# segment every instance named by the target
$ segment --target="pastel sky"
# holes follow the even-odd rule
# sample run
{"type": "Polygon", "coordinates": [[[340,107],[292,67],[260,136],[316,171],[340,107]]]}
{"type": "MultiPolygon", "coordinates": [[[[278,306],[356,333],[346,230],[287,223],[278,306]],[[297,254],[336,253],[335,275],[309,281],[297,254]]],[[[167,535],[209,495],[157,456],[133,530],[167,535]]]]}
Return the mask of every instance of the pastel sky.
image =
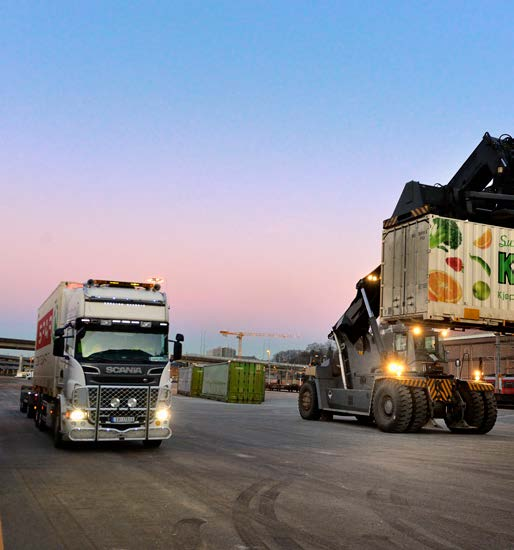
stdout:
{"type": "Polygon", "coordinates": [[[414,179],[427,183],[446,183],[488,130],[494,136],[514,131],[514,20],[511,2],[460,1],[444,2],[171,1],[137,2],[40,2],[13,0],[0,6],[0,159],[1,207],[0,336],[34,338],[37,308],[59,281],[96,278],[141,279],[161,275],[172,305],[173,330],[186,334],[185,351],[198,352],[204,334],[206,348],[237,342],[220,337],[218,330],[248,330],[301,335],[296,340],[246,338],[243,351],[263,355],[264,349],[302,348],[312,341],[322,341],[353,297],[355,282],[380,262],[381,222],[391,215],[405,182],[414,179]]]}

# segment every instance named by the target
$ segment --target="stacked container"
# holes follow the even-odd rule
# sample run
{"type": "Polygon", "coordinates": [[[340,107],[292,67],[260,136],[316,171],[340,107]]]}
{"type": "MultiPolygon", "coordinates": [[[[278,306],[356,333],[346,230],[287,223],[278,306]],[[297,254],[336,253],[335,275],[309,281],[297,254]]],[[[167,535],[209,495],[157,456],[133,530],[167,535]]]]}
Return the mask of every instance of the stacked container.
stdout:
{"type": "Polygon", "coordinates": [[[203,374],[203,367],[195,366],[188,366],[178,368],[178,383],[177,392],[180,394],[196,397],[200,396],[202,392],[203,374]]]}
{"type": "Polygon", "coordinates": [[[202,389],[202,397],[214,399],[232,403],[260,403],[264,401],[265,391],[265,365],[260,363],[230,361],[226,363],[205,366],[202,389]]]}
{"type": "Polygon", "coordinates": [[[381,319],[389,321],[442,321],[462,327],[487,326],[492,330],[499,326],[514,327],[514,230],[500,227],[430,215],[383,232],[382,260],[381,319]]]}

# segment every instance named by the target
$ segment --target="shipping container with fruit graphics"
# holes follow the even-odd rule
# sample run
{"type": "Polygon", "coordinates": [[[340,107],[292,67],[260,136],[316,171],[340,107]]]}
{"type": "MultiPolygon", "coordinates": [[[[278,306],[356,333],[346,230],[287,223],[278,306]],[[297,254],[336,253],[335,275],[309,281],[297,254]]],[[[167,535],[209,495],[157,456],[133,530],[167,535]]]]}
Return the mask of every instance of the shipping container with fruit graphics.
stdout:
{"type": "Polygon", "coordinates": [[[514,329],[514,230],[495,226],[431,215],[406,223],[383,231],[381,307],[380,312],[382,320],[421,321],[439,323],[443,321],[454,327],[488,326],[492,330],[514,329]]]}
{"type": "MultiPolygon", "coordinates": [[[[301,417],[307,420],[329,419],[334,415],[354,415],[360,423],[375,424],[384,432],[416,432],[435,419],[442,419],[452,433],[486,434],[496,425],[497,409],[493,385],[481,380],[481,372],[474,380],[462,379],[456,362],[456,376],[450,373],[447,356],[440,337],[448,328],[477,329],[514,334],[514,139],[505,133],[496,139],[487,133],[446,185],[428,185],[412,180],[406,183],[392,215],[383,224],[381,264],[357,282],[357,294],[329,333],[338,350],[331,360],[307,369],[299,393],[298,409],[301,417]]],[[[497,388],[500,373],[497,367],[495,378],[497,388]]]]}

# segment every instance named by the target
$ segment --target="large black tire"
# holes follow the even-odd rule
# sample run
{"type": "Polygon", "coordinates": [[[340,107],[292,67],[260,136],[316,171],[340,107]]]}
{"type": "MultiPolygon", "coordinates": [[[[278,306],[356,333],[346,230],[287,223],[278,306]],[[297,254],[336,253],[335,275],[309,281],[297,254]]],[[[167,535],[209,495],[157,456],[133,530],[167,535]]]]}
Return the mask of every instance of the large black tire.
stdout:
{"type": "Polygon", "coordinates": [[[409,389],[411,393],[413,406],[413,411],[411,421],[407,429],[408,432],[419,432],[429,419],[429,411],[427,395],[423,388],[410,387],[409,389]]]}
{"type": "MultiPolygon", "coordinates": [[[[461,397],[465,404],[464,417],[464,421],[468,424],[469,428],[467,428],[456,426],[452,417],[445,417],[445,422],[448,428],[454,433],[466,434],[481,433],[486,433],[479,431],[482,425],[484,425],[486,421],[485,412],[485,404],[482,392],[470,391],[467,387],[462,387],[459,391],[461,397]]],[[[487,432],[493,427],[491,426],[487,432]]]]}
{"type": "Polygon", "coordinates": [[[493,392],[482,392],[482,396],[484,404],[484,419],[477,431],[478,433],[483,434],[488,433],[494,426],[496,421],[497,415],[497,405],[495,397],[493,392]]]}
{"type": "Polygon", "coordinates": [[[373,413],[375,422],[380,430],[386,432],[402,433],[406,431],[411,423],[413,414],[413,400],[409,388],[391,380],[386,380],[379,383],[375,391],[373,398],[373,413]]]}
{"type": "Polygon", "coordinates": [[[143,446],[146,448],[157,448],[162,444],[162,440],[144,440],[143,442],[143,446]]]}
{"type": "Polygon", "coordinates": [[[35,412],[35,419],[34,417],[36,427],[41,431],[45,431],[46,427],[46,425],[42,417],[42,413],[41,408],[39,405],[38,408],[35,412]]]}
{"type": "Polygon", "coordinates": [[[52,430],[53,434],[53,443],[55,448],[64,448],[64,442],[63,437],[61,431],[61,420],[60,405],[57,405],[54,410],[54,414],[52,430]]]}
{"type": "Polygon", "coordinates": [[[35,416],[36,409],[34,409],[35,403],[33,398],[32,400],[29,396],[28,402],[27,411],[26,409],[27,418],[32,418],[32,420],[35,416]]]}
{"type": "Polygon", "coordinates": [[[298,405],[299,412],[302,418],[306,420],[320,420],[321,412],[319,408],[315,384],[309,380],[302,384],[299,392],[298,405]]]}

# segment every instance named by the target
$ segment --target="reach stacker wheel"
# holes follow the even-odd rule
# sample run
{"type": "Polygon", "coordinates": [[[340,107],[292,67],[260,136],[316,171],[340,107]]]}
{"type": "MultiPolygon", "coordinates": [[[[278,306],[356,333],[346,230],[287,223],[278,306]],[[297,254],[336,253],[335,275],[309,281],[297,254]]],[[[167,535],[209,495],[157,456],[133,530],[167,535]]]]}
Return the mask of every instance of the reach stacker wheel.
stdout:
{"type": "Polygon", "coordinates": [[[315,384],[313,381],[309,380],[304,382],[299,391],[298,406],[299,412],[302,418],[306,420],[319,420],[321,416],[321,412],[318,405],[318,401],[315,384]]]}
{"type": "Polygon", "coordinates": [[[399,433],[406,432],[412,421],[413,415],[413,399],[409,388],[401,385],[391,380],[383,380],[378,386],[374,394],[373,401],[373,414],[378,427],[381,431],[399,433]]]}

